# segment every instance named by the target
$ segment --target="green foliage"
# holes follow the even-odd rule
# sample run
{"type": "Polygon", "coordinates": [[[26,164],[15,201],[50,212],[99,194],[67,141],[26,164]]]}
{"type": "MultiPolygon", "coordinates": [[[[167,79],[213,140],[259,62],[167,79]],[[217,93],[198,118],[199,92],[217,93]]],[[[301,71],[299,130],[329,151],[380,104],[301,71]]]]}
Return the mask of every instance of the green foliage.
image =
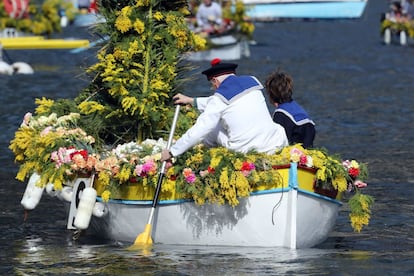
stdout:
{"type": "Polygon", "coordinates": [[[166,1],[155,0],[151,1],[124,1],[113,3],[113,1],[103,1],[100,11],[107,21],[98,27],[99,32],[111,38],[98,54],[99,62],[90,68],[88,72],[93,80],[87,89],[82,92],[76,100],[80,105],[80,110],[98,123],[93,125],[93,130],[86,128],[88,132],[93,131],[108,144],[124,143],[133,140],[142,141],[147,138],[158,138],[167,132],[172,116],[172,102],[171,98],[180,88],[185,80],[183,76],[186,66],[180,56],[185,52],[199,48],[202,41],[189,30],[184,19],[186,11],[186,1],[166,1]],[[93,113],[86,107],[85,102],[93,103],[97,108],[93,113]]]}
{"type": "Polygon", "coordinates": [[[381,22],[381,24],[380,31],[382,35],[386,29],[389,29],[395,32],[405,31],[410,38],[414,38],[414,20],[408,20],[401,22],[394,22],[389,20],[385,20],[381,22]]]}

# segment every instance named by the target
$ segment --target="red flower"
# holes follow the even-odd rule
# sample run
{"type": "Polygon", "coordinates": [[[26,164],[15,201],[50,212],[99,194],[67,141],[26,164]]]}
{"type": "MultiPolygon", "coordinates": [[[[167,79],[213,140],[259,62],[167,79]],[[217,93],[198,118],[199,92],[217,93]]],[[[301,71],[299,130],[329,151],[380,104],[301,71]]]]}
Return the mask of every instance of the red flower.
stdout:
{"type": "Polygon", "coordinates": [[[78,154],[82,156],[85,161],[89,160],[88,159],[88,151],[84,149],[80,150],[78,150],[70,154],[70,158],[73,159],[73,155],[74,156],[78,154]]]}
{"type": "Polygon", "coordinates": [[[241,168],[241,171],[250,171],[255,169],[254,163],[250,163],[246,161],[244,161],[241,168]]]}
{"type": "Polygon", "coordinates": [[[209,166],[207,170],[208,170],[208,173],[213,174],[215,173],[215,169],[209,166]]]}
{"type": "Polygon", "coordinates": [[[302,165],[306,165],[307,163],[307,156],[305,155],[301,155],[300,157],[299,164],[302,165]]]}
{"type": "Polygon", "coordinates": [[[349,168],[348,172],[351,177],[356,178],[358,176],[360,172],[358,168],[349,168]]]}

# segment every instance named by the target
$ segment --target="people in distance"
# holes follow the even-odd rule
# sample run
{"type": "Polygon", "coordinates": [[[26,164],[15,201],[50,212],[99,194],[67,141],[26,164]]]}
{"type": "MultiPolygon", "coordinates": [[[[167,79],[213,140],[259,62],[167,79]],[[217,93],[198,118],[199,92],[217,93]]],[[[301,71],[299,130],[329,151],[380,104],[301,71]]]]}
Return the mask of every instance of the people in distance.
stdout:
{"type": "Polygon", "coordinates": [[[221,5],[211,0],[203,0],[198,9],[196,14],[196,18],[198,29],[198,31],[204,32],[210,34],[208,33],[213,33],[217,32],[217,30],[221,29],[222,23],[222,10],[221,5]]]}

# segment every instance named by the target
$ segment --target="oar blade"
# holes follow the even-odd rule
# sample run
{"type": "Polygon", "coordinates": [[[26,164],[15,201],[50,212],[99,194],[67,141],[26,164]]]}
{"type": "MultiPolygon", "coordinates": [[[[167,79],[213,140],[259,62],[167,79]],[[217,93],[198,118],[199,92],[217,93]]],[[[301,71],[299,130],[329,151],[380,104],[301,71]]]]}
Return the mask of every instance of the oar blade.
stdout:
{"type": "Polygon", "coordinates": [[[140,249],[152,246],[153,242],[151,235],[152,226],[151,224],[147,224],[145,228],[144,232],[143,232],[137,236],[133,245],[129,247],[130,250],[139,249],[140,249]]]}
{"type": "Polygon", "coordinates": [[[141,246],[151,246],[152,244],[151,231],[152,227],[151,224],[147,224],[145,227],[145,231],[140,234],[139,234],[135,240],[134,245],[141,246]]]}

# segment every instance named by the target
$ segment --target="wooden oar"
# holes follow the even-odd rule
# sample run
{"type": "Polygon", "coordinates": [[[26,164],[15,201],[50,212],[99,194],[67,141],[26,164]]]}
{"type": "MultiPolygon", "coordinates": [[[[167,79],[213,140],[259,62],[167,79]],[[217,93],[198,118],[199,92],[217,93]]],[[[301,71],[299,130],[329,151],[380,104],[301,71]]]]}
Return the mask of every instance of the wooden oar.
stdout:
{"type": "MultiPolygon", "coordinates": [[[[129,249],[141,248],[152,245],[153,242],[151,237],[152,225],[154,214],[158,201],[163,179],[165,175],[165,169],[167,161],[163,161],[159,174],[158,180],[154,196],[150,213],[147,224],[146,224],[144,232],[138,235],[133,245],[129,249]]],[[[169,136],[166,149],[170,149],[172,142],[180,109],[180,105],[177,105],[176,107],[172,125],[169,136]]]]}

